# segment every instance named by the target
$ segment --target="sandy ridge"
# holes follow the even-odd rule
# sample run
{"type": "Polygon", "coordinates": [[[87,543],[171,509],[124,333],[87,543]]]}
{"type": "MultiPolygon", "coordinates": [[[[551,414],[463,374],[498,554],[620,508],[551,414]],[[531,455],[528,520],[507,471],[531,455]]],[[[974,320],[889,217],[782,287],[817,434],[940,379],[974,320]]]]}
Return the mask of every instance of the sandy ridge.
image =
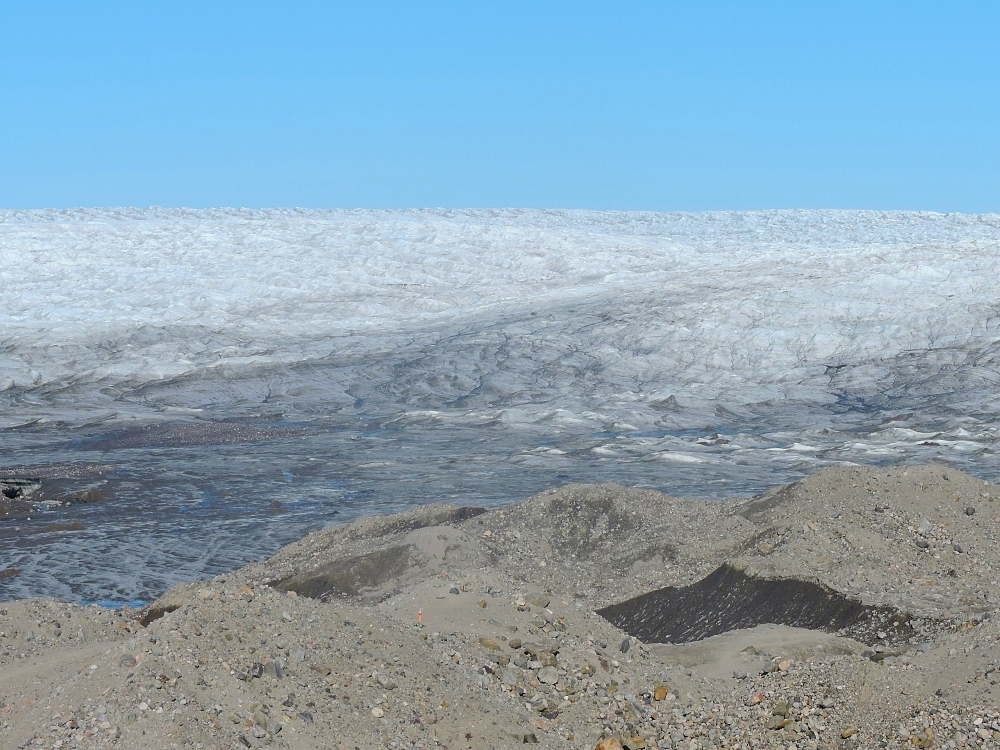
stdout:
{"type": "Polygon", "coordinates": [[[177,586],[144,612],[116,612],[37,599],[0,605],[0,748],[77,747],[497,748],[526,743],[563,748],[592,748],[607,736],[638,747],[1000,747],[1000,628],[998,624],[1000,489],[942,466],[886,469],[836,468],[747,501],[700,502],[612,485],[563,487],[488,513],[440,505],[331,528],[310,535],[265,561],[210,581],[177,586]],[[868,605],[891,607],[912,616],[896,638],[862,633],[868,643],[827,632],[764,624],[684,644],[643,644],[594,612],[656,589],[696,585],[725,563],[757,578],[813,581],[868,605]]]}

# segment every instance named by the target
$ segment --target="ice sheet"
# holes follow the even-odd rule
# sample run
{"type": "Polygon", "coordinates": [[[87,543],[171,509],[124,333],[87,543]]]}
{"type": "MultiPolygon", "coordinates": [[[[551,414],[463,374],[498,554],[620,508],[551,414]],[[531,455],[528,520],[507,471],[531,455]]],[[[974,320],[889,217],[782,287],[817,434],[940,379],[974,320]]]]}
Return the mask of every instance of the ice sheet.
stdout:
{"type": "Polygon", "coordinates": [[[884,463],[938,460],[996,479],[1000,345],[1000,217],[895,212],[785,211],[744,213],[652,214],[558,211],[213,211],[107,210],[0,212],[0,466],[23,467],[98,461],[109,464],[120,482],[104,509],[91,509],[86,531],[44,535],[26,522],[6,562],[23,573],[0,582],[0,596],[55,592],[70,598],[142,598],[182,576],[205,575],[262,555],[317,524],[443,499],[496,505],[564,481],[623,481],[690,495],[750,494],[832,462],[884,463]],[[124,563],[97,574],[107,557],[94,552],[111,539],[124,563]],[[66,573],[72,564],[94,571],[89,584],[66,573]],[[129,526],[110,521],[128,507],[129,526]]]}

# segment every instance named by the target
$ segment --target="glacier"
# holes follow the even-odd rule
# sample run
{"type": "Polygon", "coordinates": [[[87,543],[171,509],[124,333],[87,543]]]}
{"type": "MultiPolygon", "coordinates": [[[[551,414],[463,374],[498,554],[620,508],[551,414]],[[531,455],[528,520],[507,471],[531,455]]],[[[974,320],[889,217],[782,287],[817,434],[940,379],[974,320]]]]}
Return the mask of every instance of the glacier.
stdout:
{"type": "Polygon", "coordinates": [[[538,210],[280,210],[80,209],[0,212],[0,473],[49,477],[72,491],[99,489],[107,499],[0,525],[0,567],[21,571],[0,581],[0,599],[41,594],[79,601],[147,599],[178,580],[208,576],[270,553],[308,530],[366,513],[390,512],[435,500],[494,506],[567,481],[614,481],[707,498],[752,494],[834,463],[870,464],[940,462],[988,479],[999,479],[1000,216],[866,211],[647,213],[538,210]],[[53,530],[54,521],[77,520],[84,529],[53,530]]]}

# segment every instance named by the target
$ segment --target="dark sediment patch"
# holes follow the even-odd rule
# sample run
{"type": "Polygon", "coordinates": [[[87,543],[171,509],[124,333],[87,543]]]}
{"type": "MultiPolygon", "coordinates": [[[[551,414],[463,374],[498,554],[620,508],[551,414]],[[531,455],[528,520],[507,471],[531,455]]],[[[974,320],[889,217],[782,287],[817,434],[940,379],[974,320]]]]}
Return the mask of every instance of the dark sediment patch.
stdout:
{"type": "MultiPolygon", "coordinates": [[[[459,545],[444,544],[444,548],[430,553],[406,534],[423,529],[456,525],[486,513],[485,509],[472,506],[427,506],[393,516],[369,517],[350,524],[346,529],[348,539],[363,543],[366,548],[373,543],[381,548],[335,559],[321,565],[289,574],[287,569],[268,584],[275,589],[294,592],[302,596],[325,601],[338,598],[354,598],[369,602],[380,601],[398,592],[407,583],[428,574],[429,570],[447,559],[448,554],[459,549],[459,545]]],[[[438,541],[447,538],[439,534],[438,541]]]]}
{"type": "Polygon", "coordinates": [[[271,583],[275,589],[295,592],[300,595],[315,599],[325,600],[333,597],[354,596],[377,589],[391,580],[404,574],[410,566],[410,559],[414,549],[412,545],[403,545],[335,561],[323,567],[271,583]]]}
{"type": "Polygon", "coordinates": [[[257,442],[304,435],[308,432],[304,427],[283,425],[279,426],[254,424],[238,421],[205,422],[142,426],[108,433],[81,440],[78,445],[81,450],[98,450],[102,451],[144,448],[170,448],[206,445],[218,445],[257,442]]]}
{"type": "Polygon", "coordinates": [[[6,483],[14,481],[42,482],[42,479],[24,479],[30,477],[44,477],[50,479],[91,479],[100,478],[115,471],[118,467],[107,464],[62,463],[58,464],[47,464],[2,468],[0,472],[0,483],[6,483]]]}
{"type": "Polygon", "coordinates": [[[762,494],[755,497],[740,508],[739,515],[752,522],[760,522],[766,518],[767,513],[793,500],[797,482],[762,494]]]}
{"type": "Polygon", "coordinates": [[[845,635],[867,644],[900,642],[908,640],[914,635],[908,614],[890,607],[866,605],[821,584],[794,578],[770,579],[751,576],[726,563],[700,581],[685,587],[666,587],[599,610],[598,614],[629,634],[645,642],[656,643],[687,643],[734,630],[749,628],[764,624],[775,624],[823,631],[845,635]]]}
{"type": "Polygon", "coordinates": [[[86,528],[84,524],[80,522],[71,522],[69,523],[55,523],[44,526],[41,530],[43,532],[78,531],[86,528]]]}
{"type": "Polygon", "coordinates": [[[74,493],[66,497],[62,500],[63,504],[69,505],[88,504],[103,501],[106,497],[106,493],[98,489],[91,489],[80,492],[74,493]]]}
{"type": "Polygon", "coordinates": [[[365,527],[361,530],[352,530],[352,536],[358,538],[376,538],[403,533],[433,526],[456,524],[483,514],[487,512],[485,508],[473,506],[444,506],[437,510],[421,509],[416,513],[403,513],[395,516],[375,517],[371,528],[365,527]]]}
{"type": "Polygon", "coordinates": [[[180,608],[180,605],[176,604],[156,605],[154,604],[146,608],[142,616],[139,620],[140,624],[144,627],[148,627],[151,623],[180,608]]]}

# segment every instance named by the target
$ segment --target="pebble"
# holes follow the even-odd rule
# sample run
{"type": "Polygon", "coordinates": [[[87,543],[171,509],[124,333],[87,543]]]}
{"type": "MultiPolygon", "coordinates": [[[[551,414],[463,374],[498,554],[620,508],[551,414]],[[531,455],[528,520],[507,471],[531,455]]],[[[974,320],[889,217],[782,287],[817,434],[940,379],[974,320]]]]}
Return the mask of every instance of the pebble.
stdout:
{"type": "Polygon", "coordinates": [[[376,707],[371,709],[371,714],[376,718],[380,718],[384,716],[384,710],[378,707],[376,707]]]}
{"type": "Polygon", "coordinates": [[[972,506],[968,506],[970,507],[966,507],[965,512],[967,516],[971,516],[975,514],[976,510],[976,508],[972,506]]]}
{"type": "Polygon", "coordinates": [[[538,671],[538,677],[539,681],[545,684],[554,684],[558,681],[559,677],[558,671],[555,667],[547,666],[538,671]]]}

